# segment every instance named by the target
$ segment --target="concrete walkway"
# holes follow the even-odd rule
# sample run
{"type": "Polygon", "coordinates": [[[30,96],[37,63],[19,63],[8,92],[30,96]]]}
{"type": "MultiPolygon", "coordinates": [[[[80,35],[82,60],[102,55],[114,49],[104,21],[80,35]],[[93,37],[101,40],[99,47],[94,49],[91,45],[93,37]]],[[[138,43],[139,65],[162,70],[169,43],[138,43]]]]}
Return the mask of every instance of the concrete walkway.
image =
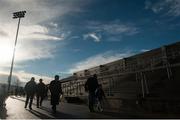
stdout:
{"type": "Polygon", "coordinates": [[[50,101],[44,101],[42,107],[38,108],[36,108],[35,99],[33,105],[33,107],[32,105],[33,110],[25,109],[24,106],[25,102],[25,98],[21,97],[17,97],[11,96],[6,101],[6,107],[5,107],[2,109],[0,109],[0,118],[3,119],[60,119],[64,118],[62,119],[70,118],[68,119],[77,118],[81,118],[85,119],[98,118],[107,119],[122,118],[120,119],[127,118],[171,118],[180,118],[180,115],[178,114],[153,114],[147,113],[149,114],[141,113],[140,114],[134,113],[120,113],[104,112],[96,113],[98,112],[93,113],[90,113],[88,109],[88,106],[84,105],[71,104],[67,103],[60,103],[59,107],[58,105],[57,108],[57,113],[55,114],[53,114],[51,108],[50,101]]]}
{"type": "Polygon", "coordinates": [[[6,105],[5,109],[1,111],[2,115],[0,117],[6,119],[46,119],[65,118],[118,118],[121,116],[117,115],[106,115],[106,113],[90,113],[87,106],[83,105],[79,105],[66,103],[60,103],[60,104],[57,108],[57,113],[55,114],[53,114],[51,109],[50,102],[46,100],[46,101],[43,102],[43,106],[39,108],[36,108],[36,106],[34,102],[32,107],[33,109],[34,110],[25,109],[24,106],[25,102],[25,98],[19,97],[14,97],[10,96],[6,101],[6,105]]]}

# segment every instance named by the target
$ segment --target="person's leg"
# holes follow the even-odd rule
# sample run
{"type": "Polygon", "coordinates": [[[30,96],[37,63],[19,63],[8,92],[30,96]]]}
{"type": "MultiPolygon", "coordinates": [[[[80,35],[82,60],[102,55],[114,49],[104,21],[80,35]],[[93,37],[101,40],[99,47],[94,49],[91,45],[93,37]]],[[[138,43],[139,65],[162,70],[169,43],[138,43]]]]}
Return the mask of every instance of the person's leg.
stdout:
{"type": "Polygon", "coordinates": [[[103,100],[101,100],[103,99],[99,100],[100,106],[100,110],[102,113],[103,109],[103,100]]]}
{"type": "Polygon", "coordinates": [[[37,93],[37,108],[39,108],[39,97],[40,97],[37,93]]]}
{"type": "Polygon", "coordinates": [[[42,94],[40,97],[40,106],[42,106],[42,104],[44,97],[42,94]]]}
{"type": "Polygon", "coordinates": [[[32,104],[34,95],[30,95],[30,100],[29,107],[30,111],[32,108],[32,104]]]}
{"type": "Polygon", "coordinates": [[[95,105],[96,108],[95,109],[99,111],[100,111],[100,103],[98,99],[99,98],[96,98],[95,103],[94,107],[95,105]]]}
{"type": "Polygon", "coordinates": [[[55,95],[51,94],[51,99],[52,111],[55,112],[55,98],[56,100],[55,95]]]}
{"type": "Polygon", "coordinates": [[[56,114],[56,105],[54,105],[54,111],[56,114]]]}
{"type": "Polygon", "coordinates": [[[90,112],[94,112],[93,105],[93,97],[92,93],[89,93],[89,108],[90,112]]]}
{"type": "Polygon", "coordinates": [[[92,98],[91,97],[92,101],[92,106],[94,112],[94,107],[97,101],[96,100],[95,92],[93,92],[91,96],[92,98]]]}
{"type": "Polygon", "coordinates": [[[27,106],[29,99],[29,95],[27,93],[26,97],[25,108],[27,108],[27,106]]]}
{"type": "Polygon", "coordinates": [[[53,113],[56,113],[56,105],[54,103],[52,106],[53,113]]]}

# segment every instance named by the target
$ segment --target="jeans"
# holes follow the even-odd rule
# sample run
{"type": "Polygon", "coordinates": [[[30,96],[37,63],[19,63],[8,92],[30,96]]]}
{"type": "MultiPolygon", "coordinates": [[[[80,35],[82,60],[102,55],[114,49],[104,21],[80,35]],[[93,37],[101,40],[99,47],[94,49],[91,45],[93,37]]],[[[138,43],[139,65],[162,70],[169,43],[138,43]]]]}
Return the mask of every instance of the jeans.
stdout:
{"type": "Polygon", "coordinates": [[[32,104],[34,96],[34,94],[27,94],[26,98],[25,107],[26,108],[28,104],[30,98],[29,108],[32,108],[32,104]]]}
{"type": "Polygon", "coordinates": [[[95,93],[93,92],[89,92],[89,98],[88,96],[89,100],[89,109],[92,113],[94,111],[95,97],[95,93]]]}
{"type": "Polygon", "coordinates": [[[43,99],[44,99],[44,95],[38,95],[37,93],[37,106],[38,108],[40,104],[41,107],[42,103],[43,99]],[[40,100],[39,101],[39,99],[40,99],[40,100]]]}

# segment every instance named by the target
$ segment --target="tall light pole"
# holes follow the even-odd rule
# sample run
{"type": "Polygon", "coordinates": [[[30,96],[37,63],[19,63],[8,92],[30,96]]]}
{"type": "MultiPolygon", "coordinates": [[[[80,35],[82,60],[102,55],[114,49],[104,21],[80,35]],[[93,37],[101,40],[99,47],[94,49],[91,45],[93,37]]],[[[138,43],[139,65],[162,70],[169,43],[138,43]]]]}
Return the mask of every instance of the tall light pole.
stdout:
{"type": "Polygon", "coordinates": [[[27,11],[20,11],[18,12],[14,12],[13,15],[13,19],[19,18],[18,19],[18,23],[16,35],[15,40],[14,48],[13,53],[11,66],[10,70],[10,74],[8,78],[8,93],[10,90],[12,75],[13,68],[15,53],[16,47],[18,35],[20,22],[20,19],[24,17],[26,12],[27,11]]]}

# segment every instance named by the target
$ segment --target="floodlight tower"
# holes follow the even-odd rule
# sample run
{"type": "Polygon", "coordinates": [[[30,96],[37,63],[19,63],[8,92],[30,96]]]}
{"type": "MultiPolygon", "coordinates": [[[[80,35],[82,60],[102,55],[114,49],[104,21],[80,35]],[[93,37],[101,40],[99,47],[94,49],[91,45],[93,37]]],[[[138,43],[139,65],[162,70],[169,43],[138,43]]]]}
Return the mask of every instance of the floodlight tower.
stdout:
{"type": "Polygon", "coordinates": [[[18,12],[14,12],[13,15],[13,19],[19,18],[18,19],[18,23],[17,30],[16,34],[14,47],[12,59],[10,71],[10,74],[8,78],[8,93],[10,90],[12,75],[13,68],[15,53],[16,47],[18,35],[20,23],[21,17],[22,19],[25,15],[26,11],[20,11],[18,12]]]}

